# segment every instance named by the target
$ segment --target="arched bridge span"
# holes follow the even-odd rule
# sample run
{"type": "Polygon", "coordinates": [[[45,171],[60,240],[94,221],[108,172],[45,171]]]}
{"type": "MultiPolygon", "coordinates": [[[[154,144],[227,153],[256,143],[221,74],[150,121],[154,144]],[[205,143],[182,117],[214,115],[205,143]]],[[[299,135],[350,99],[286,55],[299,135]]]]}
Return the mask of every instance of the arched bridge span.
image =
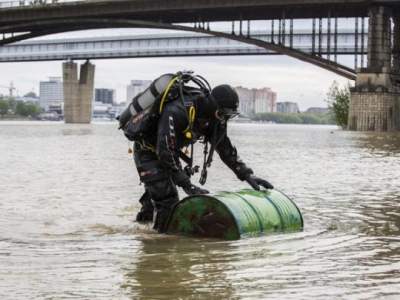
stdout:
{"type": "MultiPolygon", "coordinates": [[[[355,130],[374,130],[379,131],[400,130],[400,0],[328,0],[324,1],[308,0],[154,0],[120,0],[116,1],[104,0],[91,0],[65,4],[53,4],[42,7],[21,7],[0,9],[0,45],[39,36],[69,31],[99,28],[156,28],[196,32],[225,38],[252,45],[280,53],[315,65],[350,79],[356,79],[355,87],[352,91],[349,118],[349,128],[355,130]],[[354,69],[340,64],[337,60],[337,44],[338,22],[342,18],[351,18],[346,22],[354,22],[355,46],[354,69]],[[312,24],[312,50],[310,54],[292,48],[292,37],[294,20],[309,19],[312,24]],[[253,23],[262,19],[268,23],[271,39],[258,39],[251,34],[253,23]],[[232,31],[229,33],[211,29],[219,21],[232,22],[232,31]],[[321,50],[325,45],[328,50],[324,56],[321,50]],[[181,24],[194,22],[194,26],[181,24]],[[368,53],[366,65],[364,53],[368,53]],[[324,32],[329,37],[323,40],[324,32]],[[368,32],[368,42],[364,37],[368,32]]],[[[65,67],[74,69],[72,64],[65,67]]]]}
{"type": "MultiPolygon", "coordinates": [[[[3,45],[36,37],[59,33],[89,29],[122,28],[145,28],[162,29],[201,33],[229,39],[259,47],[267,50],[276,52],[317,66],[353,80],[356,78],[356,70],[323,57],[317,53],[305,53],[292,47],[293,25],[291,31],[287,33],[280,30],[275,39],[268,41],[263,40],[252,37],[250,27],[250,22],[247,23],[247,31],[244,33],[243,24],[241,21],[236,33],[234,26],[231,33],[213,30],[212,31],[209,24],[201,23],[197,23],[193,26],[161,23],[145,21],[138,21],[122,19],[97,19],[99,18],[88,19],[72,18],[74,19],[59,20],[56,24],[54,20],[41,21],[16,25],[12,25],[0,27],[0,31],[14,31],[21,34],[6,36],[0,41],[0,45],[3,45]],[[51,28],[44,30],[41,28],[51,28]]],[[[335,49],[332,45],[331,52],[335,55],[335,49]]],[[[314,44],[315,51],[318,50],[316,44],[314,44]]],[[[319,43],[320,49],[322,41],[320,39],[319,43]]],[[[365,50],[360,48],[360,51],[365,50]]]]}

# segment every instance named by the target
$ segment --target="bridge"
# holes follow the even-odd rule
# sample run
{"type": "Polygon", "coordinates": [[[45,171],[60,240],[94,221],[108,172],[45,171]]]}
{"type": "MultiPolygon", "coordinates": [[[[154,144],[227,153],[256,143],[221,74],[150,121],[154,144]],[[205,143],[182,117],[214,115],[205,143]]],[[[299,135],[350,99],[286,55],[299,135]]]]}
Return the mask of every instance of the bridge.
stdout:
{"type": "Polygon", "coordinates": [[[400,83],[400,0],[328,0],[324,1],[306,0],[170,0],[142,0],[130,1],[126,0],[98,1],[52,1],[47,4],[35,5],[25,4],[29,1],[18,1],[19,5],[11,5],[0,9],[0,46],[34,37],[77,30],[101,28],[158,28],[206,34],[247,44],[302,60],[351,79],[357,79],[352,94],[349,124],[349,129],[383,131],[400,129],[400,83]],[[360,55],[355,55],[355,64],[354,69],[338,63],[336,54],[338,45],[338,25],[345,18],[350,18],[354,21],[355,47],[357,53],[367,51],[367,68],[359,68],[358,59],[360,55]],[[312,36],[311,51],[305,52],[294,47],[294,30],[298,19],[309,19],[312,36]],[[261,39],[254,34],[254,21],[265,20],[265,31],[273,37],[269,40],[261,39]],[[215,22],[231,22],[231,28],[229,32],[218,30],[215,22]],[[364,38],[365,34],[369,35],[367,45],[364,38]],[[326,32],[325,46],[321,45],[326,32]],[[321,53],[326,46],[326,54],[321,53]],[[392,37],[392,23],[394,28],[392,37]]]}
{"type": "MultiPolygon", "coordinates": [[[[124,58],[159,57],[196,56],[218,56],[241,55],[276,55],[280,53],[220,37],[202,34],[180,33],[178,34],[157,34],[153,35],[117,36],[89,38],[42,40],[16,43],[0,47],[0,62],[48,61],[63,60],[101,59],[124,58]]],[[[318,48],[319,55],[357,55],[361,57],[361,65],[363,65],[364,57],[367,53],[366,48],[356,48],[354,42],[356,37],[352,30],[343,30],[338,33],[337,47],[329,53],[325,42],[328,37],[325,32],[322,36],[323,43],[318,48]]],[[[306,53],[312,53],[312,33],[304,30],[293,33],[293,48],[306,53]]],[[[272,39],[272,35],[262,32],[254,32],[252,36],[258,39],[268,41],[272,39]]],[[[364,36],[365,42],[368,36],[365,32],[364,36]]]]}
{"type": "Polygon", "coordinates": [[[371,6],[383,6],[393,9],[399,9],[400,3],[396,0],[326,0],[322,1],[308,0],[193,0],[189,1],[179,0],[155,0],[151,1],[145,0],[115,0],[63,1],[39,1],[38,5],[31,4],[35,1],[6,1],[4,5],[5,11],[11,13],[0,23],[7,24],[18,23],[48,19],[62,19],[74,17],[117,18],[123,17],[127,19],[150,21],[161,20],[165,23],[187,23],[200,20],[208,22],[238,20],[251,20],[276,19],[284,15],[289,19],[325,18],[329,15],[343,18],[362,17],[367,17],[371,6]]]}

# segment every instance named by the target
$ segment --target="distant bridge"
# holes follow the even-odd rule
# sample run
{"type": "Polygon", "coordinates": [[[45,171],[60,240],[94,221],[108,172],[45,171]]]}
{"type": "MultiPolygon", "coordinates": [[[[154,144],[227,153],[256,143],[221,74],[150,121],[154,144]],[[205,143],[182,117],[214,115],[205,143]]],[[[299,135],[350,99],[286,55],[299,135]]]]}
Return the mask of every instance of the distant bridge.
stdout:
{"type": "MultiPolygon", "coordinates": [[[[266,53],[273,52],[285,55],[317,66],[356,81],[356,86],[352,93],[349,122],[349,128],[356,130],[375,130],[379,131],[400,130],[400,109],[398,104],[400,100],[400,0],[196,0],[89,0],[72,2],[58,1],[32,1],[38,5],[27,4],[28,1],[18,1],[18,5],[0,8],[0,46],[40,36],[89,29],[120,28],[148,28],[174,30],[210,35],[222,39],[226,39],[264,49],[266,53]],[[337,56],[339,45],[339,24],[343,18],[351,18],[354,25],[354,68],[338,63],[337,56]],[[295,46],[295,31],[298,19],[310,19],[311,50],[295,46]],[[256,35],[254,21],[265,21],[265,35],[270,35],[270,39],[256,35]],[[231,22],[231,31],[227,32],[216,29],[214,22],[231,22]],[[366,68],[359,64],[359,58],[363,59],[366,51],[368,59],[366,68]],[[367,44],[364,37],[367,32],[368,36],[367,44]]],[[[64,78],[76,82],[76,66],[70,63],[65,65],[64,78]]],[[[86,63],[82,73],[88,72],[94,76],[94,67],[86,63]]],[[[71,95],[75,98],[76,85],[70,85],[71,95]]],[[[79,112],[78,106],[72,108],[79,112]]]]}
{"type": "MultiPolygon", "coordinates": [[[[45,40],[25,42],[21,42],[0,47],[0,62],[46,61],[63,60],[94,59],[127,58],[152,57],[187,56],[218,56],[241,55],[275,55],[279,53],[255,46],[242,43],[228,39],[202,34],[181,33],[177,34],[166,34],[104,37],[45,40]]],[[[367,54],[366,48],[362,49],[354,47],[355,33],[349,29],[338,33],[337,40],[337,45],[335,49],[328,49],[326,41],[329,37],[326,33],[322,35],[322,43],[316,47],[319,55],[363,55],[367,54]]],[[[293,48],[306,53],[312,53],[312,33],[307,31],[296,31],[293,35],[293,48]]],[[[272,41],[273,36],[260,32],[254,32],[253,37],[261,40],[272,41]]],[[[364,34],[364,40],[367,40],[367,34],[364,34]]]]}
{"type": "MultiPolygon", "coordinates": [[[[335,53],[337,38],[339,18],[356,18],[354,31],[356,36],[363,36],[366,31],[364,18],[368,17],[372,6],[384,6],[394,10],[400,10],[400,0],[327,0],[323,1],[307,0],[192,0],[188,1],[176,0],[137,0],[133,1],[122,0],[63,1],[11,1],[9,7],[0,8],[0,45],[45,35],[86,29],[107,28],[152,28],[176,30],[208,34],[263,48],[269,52],[273,51],[282,54],[316,65],[350,79],[355,79],[355,70],[359,65],[356,56],[354,69],[340,64],[335,60],[336,56],[321,57],[321,49],[317,49],[322,42],[324,31],[329,37],[326,41],[327,54],[335,53]],[[306,53],[293,48],[293,39],[294,25],[293,20],[306,18],[312,19],[311,31],[312,35],[312,51],[306,53]],[[251,22],[255,20],[264,20],[269,22],[264,29],[277,37],[274,43],[258,39],[253,36],[254,29],[251,22]],[[232,22],[232,31],[228,33],[214,30],[212,22],[227,21],[232,22]]],[[[361,48],[359,52],[364,53],[366,45],[361,43],[364,39],[354,38],[355,47],[361,48]]]]}

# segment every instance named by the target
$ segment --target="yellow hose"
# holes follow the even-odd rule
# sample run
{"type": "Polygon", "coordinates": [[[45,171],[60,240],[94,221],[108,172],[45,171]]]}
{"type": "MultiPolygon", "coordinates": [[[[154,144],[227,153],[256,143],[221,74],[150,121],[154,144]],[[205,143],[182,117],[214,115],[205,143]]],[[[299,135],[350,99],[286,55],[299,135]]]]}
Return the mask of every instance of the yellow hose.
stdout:
{"type": "Polygon", "coordinates": [[[163,109],[163,107],[169,92],[173,85],[178,79],[178,77],[176,77],[172,79],[168,85],[165,91],[161,100],[160,105],[159,113],[161,113],[163,109]]]}
{"type": "Polygon", "coordinates": [[[189,110],[189,112],[188,116],[189,122],[188,126],[184,131],[186,138],[190,140],[191,138],[192,140],[193,136],[191,130],[195,119],[196,111],[194,106],[191,106],[189,110]]]}
{"type": "Polygon", "coordinates": [[[189,112],[189,121],[190,125],[192,125],[195,119],[196,111],[195,112],[195,107],[193,106],[191,106],[189,112]]]}

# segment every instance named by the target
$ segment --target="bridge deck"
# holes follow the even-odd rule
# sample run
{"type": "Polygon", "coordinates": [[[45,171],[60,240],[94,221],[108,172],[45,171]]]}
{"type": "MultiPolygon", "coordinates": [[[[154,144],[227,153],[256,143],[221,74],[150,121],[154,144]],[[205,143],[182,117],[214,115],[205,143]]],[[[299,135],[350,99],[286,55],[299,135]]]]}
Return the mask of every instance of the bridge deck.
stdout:
{"type": "Polygon", "coordinates": [[[180,0],[138,0],[134,1],[124,0],[115,0],[113,1],[83,1],[35,6],[25,6],[0,9],[0,26],[24,22],[30,22],[50,19],[54,20],[68,18],[127,18],[135,20],[154,21],[162,21],[168,23],[178,23],[193,22],[193,20],[210,21],[225,21],[242,19],[247,20],[258,20],[286,18],[310,18],[327,17],[330,13],[334,17],[360,17],[367,16],[368,7],[375,4],[392,7],[400,9],[400,0],[326,0],[322,1],[312,0],[192,0],[188,1],[180,0]]]}
{"type": "MultiPolygon", "coordinates": [[[[0,62],[35,61],[81,59],[129,58],[140,57],[196,56],[243,55],[272,55],[277,53],[254,46],[219,37],[201,34],[181,34],[165,34],[134,36],[122,36],[89,38],[42,40],[16,43],[0,48],[0,62]]],[[[366,54],[366,49],[355,49],[354,44],[355,34],[351,31],[343,31],[338,34],[338,43],[336,49],[332,47],[328,50],[327,43],[327,33],[322,36],[321,54],[341,55],[366,54]]],[[[293,36],[293,48],[308,53],[312,53],[312,33],[305,31],[296,31],[293,36]]],[[[262,40],[271,41],[272,36],[264,33],[253,33],[252,37],[262,40]]],[[[363,39],[367,39],[366,33],[363,39]]]]}

